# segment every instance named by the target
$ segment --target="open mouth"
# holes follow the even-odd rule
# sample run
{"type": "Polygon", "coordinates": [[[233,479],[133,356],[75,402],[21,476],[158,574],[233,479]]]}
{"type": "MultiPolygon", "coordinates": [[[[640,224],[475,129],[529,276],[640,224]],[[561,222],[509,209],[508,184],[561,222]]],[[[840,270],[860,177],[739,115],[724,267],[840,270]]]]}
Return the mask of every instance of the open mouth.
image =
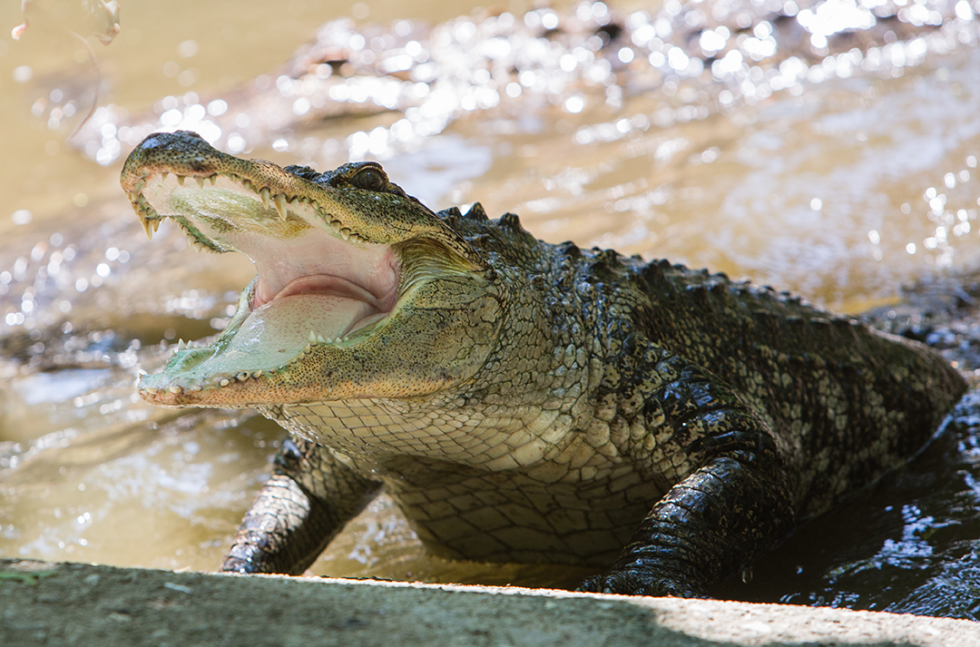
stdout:
{"type": "Polygon", "coordinates": [[[162,372],[141,378],[139,392],[147,401],[168,405],[232,406],[317,401],[350,393],[362,397],[434,389],[475,364],[478,356],[439,342],[432,332],[455,336],[473,326],[462,319],[455,299],[467,301],[485,280],[480,273],[485,266],[471,246],[429,210],[389,182],[380,166],[373,162],[351,163],[323,175],[304,167],[282,167],[259,160],[244,160],[219,152],[193,132],[151,134],[127,159],[120,179],[149,237],[167,217],[178,225],[198,251],[243,253],[252,260],[258,275],[243,291],[229,325],[206,347],[180,345],[162,372]],[[388,348],[394,339],[409,346],[400,356],[388,348]],[[433,303],[443,281],[454,287],[433,303]]]}
{"type": "Polygon", "coordinates": [[[283,194],[269,195],[266,187],[255,190],[255,184],[238,176],[219,175],[199,181],[174,173],[153,171],[143,178],[144,187],[137,202],[149,234],[163,218],[172,218],[198,250],[237,251],[252,259],[258,275],[245,292],[237,314],[209,355],[196,348],[183,363],[184,384],[170,384],[166,390],[191,390],[211,384],[240,380],[243,376],[284,366],[315,345],[342,345],[367,332],[386,318],[398,300],[399,260],[390,245],[372,244],[343,227],[326,225],[332,221],[312,202],[283,194]]]}
{"type": "MultiPolygon", "coordinates": [[[[400,260],[392,245],[368,242],[367,235],[351,229],[353,219],[333,217],[326,207],[309,196],[311,183],[296,176],[285,178],[307,192],[302,195],[282,190],[284,183],[235,174],[234,168],[207,174],[208,169],[159,164],[145,164],[123,182],[150,238],[164,218],[171,218],[183,231],[197,251],[238,251],[251,259],[257,271],[256,279],[243,291],[238,311],[224,332],[207,348],[180,347],[168,366],[170,375],[179,374],[180,378],[156,385],[153,380],[144,380],[143,393],[159,401],[214,386],[222,387],[273,372],[308,354],[316,346],[349,346],[385,322],[399,298],[400,260]]],[[[286,173],[272,164],[258,163],[262,171],[274,168],[281,174],[286,173]]]]}

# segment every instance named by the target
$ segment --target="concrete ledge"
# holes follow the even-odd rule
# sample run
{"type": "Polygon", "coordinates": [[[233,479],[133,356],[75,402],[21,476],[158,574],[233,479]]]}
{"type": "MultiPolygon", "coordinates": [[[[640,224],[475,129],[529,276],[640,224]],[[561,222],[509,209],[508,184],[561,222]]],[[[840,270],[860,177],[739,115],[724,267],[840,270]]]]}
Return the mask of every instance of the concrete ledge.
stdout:
{"type": "Polygon", "coordinates": [[[3,647],[50,645],[188,645],[283,646],[356,645],[392,647],[411,646],[614,646],[651,645],[677,647],[720,645],[922,645],[975,647],[980,644],[980,623],[892,614],[712,601],[642,598],[523,589],[195,573],[0,559],[0,643],[3,647]]]}

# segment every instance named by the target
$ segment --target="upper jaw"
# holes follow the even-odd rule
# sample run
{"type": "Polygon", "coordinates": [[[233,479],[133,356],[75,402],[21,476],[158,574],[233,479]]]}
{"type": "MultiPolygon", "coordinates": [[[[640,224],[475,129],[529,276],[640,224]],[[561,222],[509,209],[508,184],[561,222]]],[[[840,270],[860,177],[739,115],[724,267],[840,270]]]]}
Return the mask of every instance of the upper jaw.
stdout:
{"type": "MultiPolygon", "coordinates": [[[[438,219],[430,210],[404,195],[383,194],[316,183],[264,160],[243,160],[216,150],[195,133],[187,131],[151,134],[133,150],[124,165],[120,181],[149,237],[156,231],[162,218],[174,215],[166,211],[181,205],[164,204],[175,188],[196,185],[200,191],[219,187],[225,189],[229,198],[235,201],[234,193],[262,207],[251,206],[251,218],[236,220],[266,235],[289,236],[298,227],[311,226],[346,242],[391,245],[421,238],[437,242],[475,269],[485,267],[484,262],[470,245],[438,219]]],[[[176,218],[197,247],[219,252],[237,250],[232,241],[224,241],[195,230],[176,218]]]]}

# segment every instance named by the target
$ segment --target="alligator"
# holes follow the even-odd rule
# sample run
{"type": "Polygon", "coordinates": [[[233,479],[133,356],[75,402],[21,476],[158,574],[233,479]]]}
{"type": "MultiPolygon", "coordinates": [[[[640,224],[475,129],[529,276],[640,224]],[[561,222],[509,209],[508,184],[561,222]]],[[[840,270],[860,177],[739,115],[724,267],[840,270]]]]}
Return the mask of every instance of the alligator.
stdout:
{"type": "Polygon", "coordinates": [[[378,162],[347,163],[329,172],[237,158],[218,151],[195,133],[183,131],[148,136],[127,158],[120,181],[149,237],[169,217],[199,251],[245,253],[258,270],[226,328],[206,345],[180,343],[162,371],[141,377],[137,391],[150,404],[180,407],[254,407],[292,433],[277,454],[272,475],[246,515],[221,568],[238,573],[302,573],[349,520],[384,488],[410,520],[427,549],[440,556],[481,561],[586,565],[601,573],[583,582],[582,591],[704,597],[710,585],[742,570],[790,534],[797,522],[820,514],[918,453],[967,388],[958,370],[926,346],[816,307],[791,294],[675,264],[536,240],[511,213],[491,221],[479,204],[433,212],[390,181],[378,162]]]}

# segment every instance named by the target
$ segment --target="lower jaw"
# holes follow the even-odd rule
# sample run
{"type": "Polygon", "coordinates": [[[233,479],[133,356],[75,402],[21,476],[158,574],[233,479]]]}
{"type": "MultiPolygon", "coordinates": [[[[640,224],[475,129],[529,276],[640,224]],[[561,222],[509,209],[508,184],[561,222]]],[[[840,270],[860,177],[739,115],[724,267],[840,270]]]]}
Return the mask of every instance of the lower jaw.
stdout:
{"type": "MultiPolygon", "coordinates": [[[[309,349],[310,344],[340,344],[352,333],[368,327],[387,316],[387,313],[379,312],[370,304],[357,300],[331,295],[296,295],[274,300],[250,312],[227,339],[218,341],[214,353],[195,362],[194,355],[184,355],[185,366],[178,360],[170,366],[175,375],[184,375],[171,382],[184,388],[218,384],[223,380],[233,380],[240,375],[248,375],[258,371],[276,370],[292,362],[309,349]]],[[[208,354],[205,349],[195,349],[183,352],[208,354]]],[[[162,389],[170,388],[168,383],[162,389]]]]}

